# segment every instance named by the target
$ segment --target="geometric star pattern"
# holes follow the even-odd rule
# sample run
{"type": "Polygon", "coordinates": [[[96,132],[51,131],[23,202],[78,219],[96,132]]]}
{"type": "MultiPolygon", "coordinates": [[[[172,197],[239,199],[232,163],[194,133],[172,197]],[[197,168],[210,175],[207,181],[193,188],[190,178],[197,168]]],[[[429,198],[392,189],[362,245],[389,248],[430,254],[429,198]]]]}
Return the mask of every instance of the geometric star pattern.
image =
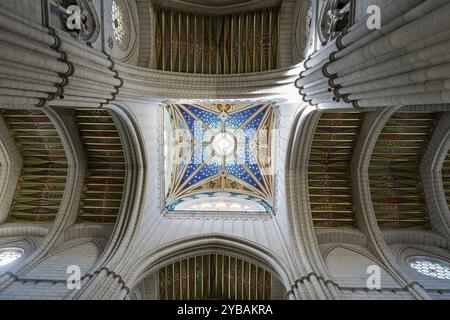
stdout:
{"type": "Polygon", "coordinates": [[[274,120],[274,108],[272,104],[219,104],[206,105],[172,104],[166,106],[166,116],[170,117],[172,139],[168,159],[171,172],[170,185],[167,197],[166,206],[166,211],[176,211],[176,207],[184,201],[206,195],[211,198],[218,194],[237,199],[241,197],[256,202],[267,212],[271,212],[273,201],[273,176],[272,143],[274,120]]]}

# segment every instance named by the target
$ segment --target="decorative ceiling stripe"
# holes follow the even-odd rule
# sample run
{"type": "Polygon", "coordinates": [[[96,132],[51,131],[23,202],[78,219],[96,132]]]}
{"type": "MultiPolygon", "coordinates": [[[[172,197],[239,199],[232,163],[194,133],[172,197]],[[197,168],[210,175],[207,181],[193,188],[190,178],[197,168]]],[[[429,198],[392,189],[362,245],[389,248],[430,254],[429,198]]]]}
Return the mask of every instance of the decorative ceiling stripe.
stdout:
{"type": "MultiPolygon", "coordinates": [[[[196,176],[208,163],[213,157],[211,154],[202,164],[200,164],[198,168],[197,168],[175,189],[174,188],[174,193],[176,193],[179,191],[183,191],[183,189],[187,187],[187,186],[190,182],[192,178],[196,176]]],[[[202,180],[198,182],[200,183],[204,180],[202,180]]]]}
{"type": "Polygon", "coordinates": [[[271,273],[262,268],[247,261],[225,255],[217,254],[208,254],[178,261],[162,268],[158,272],[158,298],[161,300],[213,300],[217,299],[226,300],[271,300],[273,295],[272,285],[273,281],[271,273]]]}
{"type": "Polygon", "coordinates": [[[172,144],[167,166],[172,168],[169,189],[167,195],[166,210],[176,211],[175,207],[179,206],[183,207],[183,202],[202,198],[201,193],[213,197],[213,193],[217,193],[218,198],[222,197],[221,191],[226,191],[235,198],[234,202],[239,201],[238,193],[242,194],[244,199],[253,199],[258,198],[257,202],[263,203],[265,208],[271,208],[273,203],[273,178],[263,177],[274,173],[267,170],[271,167],[271,157],[272,131],[274,113],[272,104],[246,105],[223,104],[207,105],[183,105],[171,104],[166,107],[165,115],[171,123],[168,129],[172,136],[172,144]],[[262,129],[268,129],[267,135],[263,135],[262,129]],[[180,123],[187,123],[183,130],[180,123]],[[189,134],[181,132],[190,130],[189,134]],[[236,133],[238,127],[243,128],[236,133]]]}
{"type": "Polygon", "coordinates": [[[75,113],[76,122],[78,126],[80,136],[87,160],[87,173],[84,183],[79,214],[78,221],[84,223],[115,223],[121,206],[124,189],[126,166],[123,148],[118,130],[112,118],[107,110],[83,109],[77,109],[75,113]]]}
{"type": "Polygon", "coordinates": [[[177,195],[177,198],[180,198],[191,195],[202,194],[205,190],[221,192],[220,191],[230,192],[234,192],[239,191],[239,193],[248,195],[256,197],[261,199],[267,201],[267,195],[258,189],[256,189],[251,185],[240,179],[232,176],[230,176],[225,179],[217,176],[212,177],[204,180],[186,189],[181,193],[177,195]],[[216,182],[214,181],[221,180],[220,188],[216,183],[214,187],[211,186],[211,182],[216,182]],[[213,188],[216,187],[216,189],[213,188]]]}
{"type": "Polygon", "coordinates": [[[154,19],[156,28],[155,35],[156,65],[159,70],[191,73],[214,74],[231,74],[266,71],[278,68],[278,53],[279,11],[278,7],[263,9],[254,12],[229,15],[216,15],[212,16],[176,11],[170,9],[155,7],[154,12],[154,19]]]}
{"type": "MultiPolygon", "coordinates": [[[[178,109],[175,106],[171,105],[167,107],[169,107],[172,119],[172,121],[174,121],[176,127],[182,130],[184,135],[188,133],[189,137],[188,141],[193,141],[193,135],[192,135],[190,130],[183,130],[189,128],[189,127],[185,119],[178,109]]],[[[174,180],[173,189],[175,188],[175,185],[179,184],[183,178],[187,169],[187,166],[183,166],[180,171],[180,166],[176,166],[175,171],[175,175],[176,179],[174,180]]],[[[189,149],[188,159],[191,159],[193,155],[193,150],[189,149]]],[[[179,140],[178,136],[174,136],[177,141],[179,140]]]]}
{"type": "Polygon", "coordinates": [[[23,158],[23,166],[8,219],[9,222],[53,222],[59,210],[63,198],[67,177],[68,163],[64,148],[57,131],[49,118],[40,110],[5,110],[0,113],[16,143],[23,158]]]}
{"type": "Polygon", "coordinates": [[[399,228],[426,229],[430,227],[429,220],[420,173],[420,164],[432,133],[438,119],[437,113],[396,112],[389,120],[382,131],[374,149],[369,168],[369,176],[372,200],[373,206],[380,228],[399,228]]]}
{"type": "MultiPolygon", "coordinates": [[[[236,132],[245,128],[246,126],[263,112],[261,108],[256,108],[260,110],[258,110],[255,112],[250,116],[242,123],[240,125],[235,131],[236,132]]],[[[264,109],[268,108],[271,105],[266,105],[268,106],[264,106],[264,109]]],[[[261,119],[260,124],[263,122],[261,119]]],[[[264,111],[265,113],[265,110],[264,111]]]]}
{"type": "MultiPolygon", "coordinates": [[[[193,113],[192,109],[192,105],[190,109],[187,105],[179,104],[181,105],[177,105],[180,109],[181,110],[185,111],[190,117],[196,121],[196,123],[201,124],[204,129],[207,130],[213,126],[205,124],[205,119],[201,119],[200,117],[193,113]]],[[[202,110],[204,109],[199,106],[195,106],[196,109],[198,110],[202,110]]],[[[185,116],[183,115],[182,114],[184,120],[186,120],[185,116]]],[[[180,113],[182,112],[180,111],[179,111],[180,113]]]]}
{"type": "Polygon", "coordinates": [[[351,180],[351,163],[353,151],[363,119],[363,114],[355,112],[345,112],[341,113],[324,113],[318,123],[314,136],[310,156],[308,174],[308,185],[313,224],[317,228],[351,228],[356,227],[356,221],[353,203],[352,187],[351,180]]]}
{"type": "Polygon", "coordinates": [[[442,174],[443,184],[444,190],[449,208],[450,211],[450,149],[448,153],[443,165],[442,174]]]}

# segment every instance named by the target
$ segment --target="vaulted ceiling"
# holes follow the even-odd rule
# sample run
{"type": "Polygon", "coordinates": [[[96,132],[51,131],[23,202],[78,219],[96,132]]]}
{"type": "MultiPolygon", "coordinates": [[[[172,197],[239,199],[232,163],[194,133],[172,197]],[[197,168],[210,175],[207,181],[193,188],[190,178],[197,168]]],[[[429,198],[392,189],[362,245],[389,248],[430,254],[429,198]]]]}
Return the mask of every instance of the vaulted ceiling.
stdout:
{"type": "Polygon", "coordinates": [[[212,254],[208,255],[198,256],[175,262],[162,268],[158,272],[158,298],[162,300],[196,300],[213,299],[236,300],[269,300],[273,298],[273,277],[271,273],[260,267],[247,261],[234,257],[218,254],[212,254]]]}
{"type": "Polygon", "coordinates": [[[185,11],[176,11],[165,8],[154,8],[155,32],[155,47],[156,67],[161,70],[191,73],[214,74],[231,74],[256,72],[278,69],[279,15],[278,8],[263,9],[239,14],[214,16],[202,14],[196,14],[185,11]]]}
{"type": "Polygon", "coordinates": [[[9,222],[27,221],[32,222],[51,222],[55,219],[62,201],[67,177],[68,161],[61,140],[55,127],[46,114],[39,110],[9,110],[0,112],[12,136],[23,159],[23,166],[8,219],[9,222]]]}
{"type": "Polygon", "coordinates": [[[387,123],[381,133],[374,149],[369,168],[369,177],[373,206],[380,228],[429,228],[429,220],[420,171],[420,164],[438,119],[438,113],[418,113],[396,112],[387,123]]]}
{"type": "Polygon", "coordinates": [[[356,227],[356,222],[353,203],[353,196],[351,180],[351,171],[350,166],[354,148],[363,119],[363,114],[356,112],[345,112],[341,113],[324,113],[319,120],[313,140],[310,156],[308,177],[312,219],[316,228],[349,227],[356,227]]]}
{"type": "Polygon", "coordinates": [[[263,8],[271,7],[280,5],[283,0],[144,0],[158,6],[177,9],[182,8],[189,10],[208,12],[213,14],[234,13],[237,11],[248,11],[263,8]]]}
{"type": "MultiPolygon", "coordinates": [[[[55,125],[42,110],[1,110],[0,114],[10,132],[23,159],[23,165],[10,211],[8,217],[8,222],[53,222],[60,209],[66,188],[69,163],[60,135],[55,125]]],[[[84,180],[77,221],[83,223],[114,223],[121,207],[125,181],[126,165],[122,143],[115,123],[107,110],[85,109],[76,109],[72,114],[86,161],[86,174],[84,180]]]]}
{"type": "Polygon", "coordinates": [[[215,197],[225,201],[224,197],[239,203],[239,199],[257,203],[259,208],[254,210],[247,209],[241,211],[264,211],[268,212],[272,211],[274,181],[273,174],[272,151],[274,120],[274,106],[270,104],[215,104],[205,105],[173,104],[166,106],[166,116],[170,118],[170,128],[166,128],[166,132],[171,132],[167,136],[172,142],[169,146],[171,151],[166,160],[170,163],[168,167],[171,171],[171,180],[165,209],[170,211],[174,210],[184,201],[201,199],[205,201],[212,201],[215,197]]]}
{"type": "Polygon", "coordinates": [[[450,210],[450,149],[449,152],[444,163],[442,174],[443,181],[444,185],[444,190],[449,208],[450,210]]]}

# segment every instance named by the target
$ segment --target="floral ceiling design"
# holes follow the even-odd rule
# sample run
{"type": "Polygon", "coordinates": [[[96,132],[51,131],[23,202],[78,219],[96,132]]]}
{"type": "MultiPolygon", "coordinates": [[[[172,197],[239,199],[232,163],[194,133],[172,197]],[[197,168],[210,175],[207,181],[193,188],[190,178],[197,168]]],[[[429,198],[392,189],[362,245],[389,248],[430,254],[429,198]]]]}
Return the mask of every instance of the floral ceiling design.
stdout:
{"type": "Polygon", "coordinates": [[[186,104],[168,104],[165,109],[166,124],[170,123],[170,128],[166,128],[166,174],[171,174],[166,201],[166,211],[210,211],[273,212],[274,167],[272,151],[274,132],[275,106],[271,104],[225,104],[196,105],[186,104]]]}

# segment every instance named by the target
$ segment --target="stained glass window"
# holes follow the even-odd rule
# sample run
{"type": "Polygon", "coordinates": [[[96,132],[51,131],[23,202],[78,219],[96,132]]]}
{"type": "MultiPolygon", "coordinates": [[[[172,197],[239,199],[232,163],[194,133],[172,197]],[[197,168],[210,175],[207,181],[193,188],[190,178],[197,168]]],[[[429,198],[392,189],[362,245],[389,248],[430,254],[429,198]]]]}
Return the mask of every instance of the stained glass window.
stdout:
{"type": "Polygon", "coordinates": [[[9,248],[7,249],[0,249],[0,266],[3,266],[11,263],[15,261],[20,258],[23,254],[24,253],[22,249],[16,248],[9,248]]]}
{"type": "Polygon", "coordinates": [[[126,35],[127,25],[126,20],[124,17],[122,6],[120,1],[116,0],[112,2],[112,25],[114,36],[115,39],[119,46],[125,45],[124,44],[126,39],[126,35]]]}
{"type": "Polygon", "coordinates": [[[422,274],[427,276],[444,280],[450,280],[450,266],[447,264],[436,260],[417,258],[409,261],[410,267],[422,274]]]}

